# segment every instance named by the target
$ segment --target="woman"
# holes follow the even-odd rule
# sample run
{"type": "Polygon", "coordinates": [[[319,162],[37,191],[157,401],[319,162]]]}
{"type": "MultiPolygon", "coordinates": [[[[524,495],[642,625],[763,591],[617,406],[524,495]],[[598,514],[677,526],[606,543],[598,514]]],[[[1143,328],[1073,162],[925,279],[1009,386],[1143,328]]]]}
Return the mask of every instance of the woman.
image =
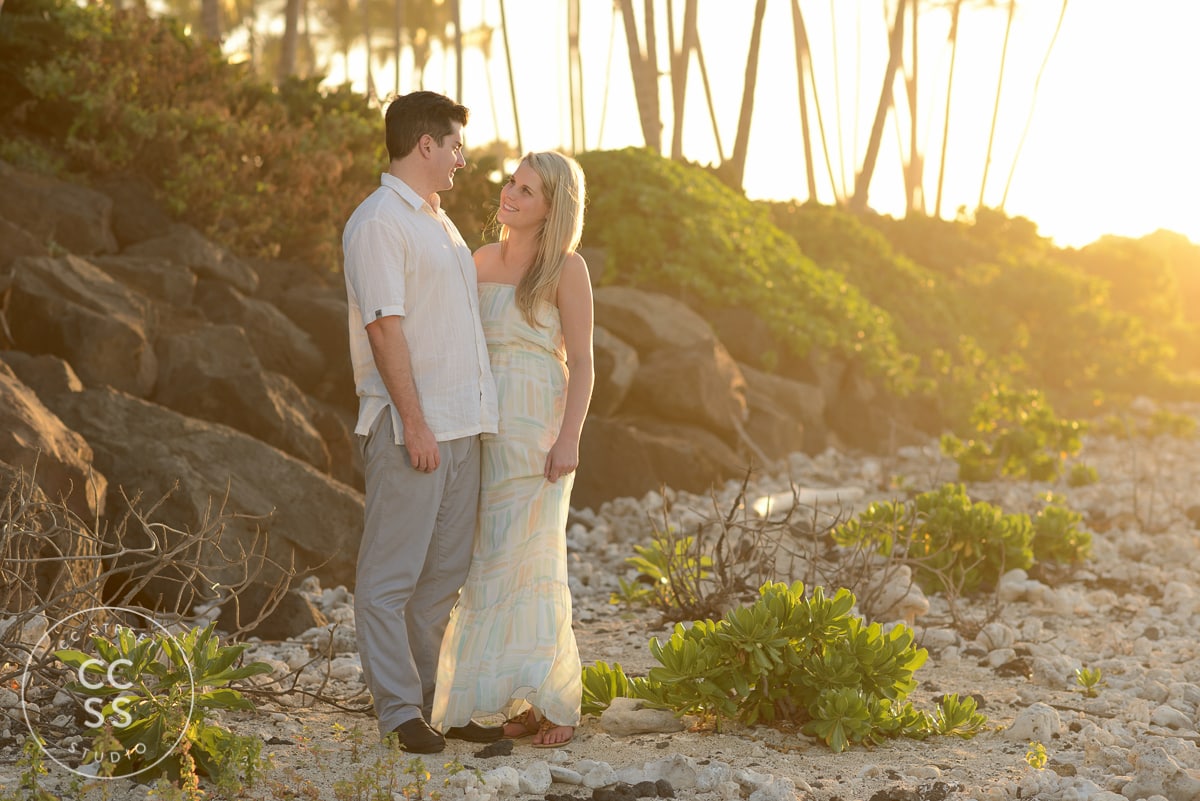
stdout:
{"type": "Polygon", "coordinates": [[[499,241],[482,247],[474,255],[478,276],[481,314],[500,407],[498,435],[483,440],[480,514],[470,572],[442,643],[432,717],[436,729],[467,725],[473,715],[506,714],[505,737],[532,737],[536,747],[560,747],[570,742],[580,717],[581,667],[573,631],[571,599],[567,583],[565,530],[581,432],[594,386],[592,287],[585,260],[576,251],[582,234],[585,194],[584,174],[575,160],[555,152],[528,153],[502,189],[496,219],[500,226],[499,241]]]}

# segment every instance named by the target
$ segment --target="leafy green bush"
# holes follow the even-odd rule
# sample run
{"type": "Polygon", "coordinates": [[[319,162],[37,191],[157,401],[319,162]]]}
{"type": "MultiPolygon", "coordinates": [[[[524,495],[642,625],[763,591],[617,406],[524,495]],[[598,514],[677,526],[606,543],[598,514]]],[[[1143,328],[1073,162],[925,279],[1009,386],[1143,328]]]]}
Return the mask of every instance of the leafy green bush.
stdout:
{"type": "Polygon", "coordinates": [[[1065,505],[1065,498],[1050,492],[1046,497],[1046,505],[1032,517],[1034,532],[1031,544],[1035,561],[1071,564],[1084,561],[1091,555],[1091,533],[1080,527],[1083,515],[1065,505]]]}
{"type": "MultiPolygon", "coordinates": [[[[169,775],[178,779],[181,769],[180,754],[185,744],[200,774],[221,778],[252,768],[262,742],[256,738],[239,736],[205,718],[210,709],[254,709],[253,704],[229,684],[234,681],[271,672],[271,667],[262,661],[236,666],[248,645],[221,646],[214,632],[215,622],[203,628],[194,628],[175,639],[162,633],[140,637],[131,629],[120,626],[111,640],[98,633],[91,637],[96,656],[72,649],[61,649],[54,654],[63,664],[81,672],[98,658],[123,680],[118,684],[74,681],[66,686],[69,691],[105,700],[103,715],[105,720],[128,718],[126,726],[94,729],[91,733],[101,741],[115,736],[123,752],[116,775],[144,772],[143,776],[169,775]]],[[[108,749],[92,748],[84,762],[107,753],[108,749]]]]}
{"type": "Polygon", "coordinates": [[[972,414],[972,424],[979,437],[964,441],[954,434],[944,434],[941,439],[942,451],[956,460],[959,466],[959,479],[963,481],[986,481],[1002,477],[1027,477],[1034,480],[1049,481],[1057,477],[1062,463],[1067,457],[1077,454],[1082,446],[1081,437],[1087,425],[1078,421],[1058,418],[1041,392],[1036,390],[1020,392],[998,385],[975,408],[972,414]]]}
{"type": "Polygon", "coordinates": [[[916,581],[927,592],[946,590],[958,593],[968,593],[995,586],[1003,572],[1016,568],[1028,569],[1034,562],[1032,543],[1035,531],[1027,514],[1008,514],[986,502],[973,502],[962,484],[946,484],[937,490],[920,494],[909,504],[894,501],[873,503],[853,519],[836,527],[831,535],[840,546],[871,547],[883,556],[894,556],[912,565],[916,581]]]}
{"type": "Polygon", "coordinates": [[[658,532],[649,546],[634,545],[635,555],[624,560],[638,571],[638,577],[631,583],[619,577],[620,599],[628,603],[645,604],[666,611],[673,608],[692,609],[701,602],[699,584],[708,578],[712,563],[711,557],[694,553],[694,537],[673,537],[658,532]]]}
{"type": "Polygon", "coordinates": [[[822,268],[837,271],[860,291],[868,301],[889,313],[901,345],[908,353],[927,354],[937,347],[952,347],[961,331],[966,328],[966,310],[958,304],[944,277],[927,269],[895,251],[882,234],[851,213],[836,207],[792,202],[768,204],[772,221],[797,243],[802,252],[822,268]]]}
{"type": "MultiPolygon", "coordinates": [[[[894,253],[907,258],[941,278],[958,309],[987,311],[964,314],[962,332],[1011,372],[1003,381],[1013,386],[1036,387],[1074,414],[1085,413],[1095,391],[1116,395],[1157,391],[1171,385],[1171,376],[1166,368],[1172,357],[1161,326],[1111,302],[1109,285],[1098,270],[1086,271],[1070,251],[1055,248],[1031,221],[989,209],[978,209],[972,221],[964,216],[952,221],[912,215],[899,219],[866,214],[862,222],[882,232],[894,253]]],[[[1172,259],[1181,264],[1189,258],[1200,262],[1200,248],[1187,249],[1172,241],[1172,259]]],[[[1149,290],[1140,294],[1149,304],[1161,301],[1149,290]]],[[[1180,336],[1194,337],[1189,328],[1180,336]]]]}
{"type": "Polygon", "coordinates": [[[380,111],[346,88],[325,92],[317,91],[317,80],[293,80],[276,90],[248,74],[246,66],[226,63],[217,46],[188,37],[176,22],[151,16],[144,5],[80,4],[60,0],[11,0],[4,14],[19,17],[18,25],[31,27],[39,14],[51,20],[63,45],[35,53],[17,52],[6,67],[29,100],[23,118],[37,121],[36,132],[51,139],[71,157],[67,170],[98,176],[127,169],[143,174],[157,187],[171,211],[244,256],[293,258],[325,268],[336,268],[342,225],[356,204],[377,184],[377,175],[386,164],[380,111]]]}
{"type": "Polygon", "coordinates": [[[741,308],[752,310],[769,328],[786,353],[805,358],[814,346],[864,364],[871,375],[885,377],[896,387],[908,384],[914,361],[900,349],[890,315],[868,301],[843,275],[818,267],[802,253],[795,241],[774,227],[766,208],[746,200],[704,169],[671,161],[645,149],[584,152],[578,158],[588,176],[589,205],[585,244],[607,249],[603,282],[640,286],[681,298],[694,307],[714,309],[741,308]]]}
{"type": "MultiPolygon", "coordinates": [[[[583,669],[587,712],[605,708],[615,695],[625,692],[658,707],[685,714],[738,720],[746,724],[792,722],[840,752],[853,743],[876,743],[895,736],[923,737],[940,731],[934,717],[916,710],[905,700],[916,686],[913,674],[927,660],[926,650],[914,647],[912,631],[901,625],[887,631],[850,614],[856,599],[846,588],[827,598],[819,586],[806,598],[804,584],[765,583],[754,605],[732,609],[720,621],[698,620],[688,627],[678,623],[667,642],[651,641],[651,651],[659,663],[646,677],[625,678],[619,667],[602,663],[583,669]]],[[[968,716],[967,722],[952,714],[954,732],[966,737],[972,720],[977,725],[983,718],[968,716]]]]}
{"type": "Polygon", "coordinates": [[[581,708],[582,714],[600,714],[609,707],[615,698],[632,696],[630,680],[625,675],[620,663],[614,663],[610,666],[607,662],[600,661],[584,668],[582,672],[582,699],[581,708]]]}
{"type": "Polygon", "coordinates": [[[1084,464],[1077,463],[1072,466],[1067,478],[1068,487],[1077,487],[1088,486],[1094,484],[1100,479],[1097,471],[1093,466],[1084,464]]]}
{"type": "Polygon", "coordinates": [[[1173,324],[1182,319],[1182,309],[1177,278],[1166,257],[1150,245],[1138,239],[1108,235],[1077,250],[1065,251],[1063,258],[1083,273],[1101,280],[1110,288],[1107,293],[1112,309],[1134,315],[1158,332],[1164,332],[1173,324]]]}

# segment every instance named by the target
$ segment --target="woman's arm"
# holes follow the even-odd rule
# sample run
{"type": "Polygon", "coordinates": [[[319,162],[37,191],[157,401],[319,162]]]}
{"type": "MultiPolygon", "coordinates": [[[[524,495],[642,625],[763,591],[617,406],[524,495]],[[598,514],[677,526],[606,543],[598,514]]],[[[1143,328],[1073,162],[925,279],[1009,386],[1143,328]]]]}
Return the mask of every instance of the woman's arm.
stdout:
{"type": "Polygon", "coordinates": [[[593,302],[590,278],[585,260],[574,252],[568,257],[559,280],[557,299],[567,356],[568,378],[564,416],[559,434],[546,459],[545,477],[552,482],[576,469],[579,462],[579,440],[589,406],[594,384],[593,343],[593,302]]]}

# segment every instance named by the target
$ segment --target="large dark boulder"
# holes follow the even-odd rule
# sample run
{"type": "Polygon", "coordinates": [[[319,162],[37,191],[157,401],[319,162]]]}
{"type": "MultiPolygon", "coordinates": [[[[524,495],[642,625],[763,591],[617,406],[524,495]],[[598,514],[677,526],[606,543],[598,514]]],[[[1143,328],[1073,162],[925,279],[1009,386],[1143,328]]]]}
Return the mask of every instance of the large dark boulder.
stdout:
{"type": "Polygon", "coordinates": [[[0,216],[26,231],[40,243],[52,243],[73,254],[86,255],[113,253],[119,248],[111,226],[112,201],[104,194],[80,185],[62,181],[54,177],[18,169],[0,160],[0,216]]]}
{"type": "MultiPolygon", "coordinates": [[[[211,542],[197,555],[213,581],[229,585],[241,580],[243,569],[256,567],[237,554],[253,552],[260,535],[267,535],[267,556],[277,564],[294,566],[302,574],[315,574],[324,586],[353,585],[362,524],[362,495],[311,466],[235,429],[187,416],[107,387],[54,395],[46,403],[93,447],[95,464],[109,479],[110,515],[119,513],[125,498],[141,497],[143,509],[161,500],[150,518],[177,531],[199,531],[221,511],[225,514],[220,550],[211,542]]],[[[166,577],[149,585],[143,594],[149,603],[173,605],[181,589],[166,577]]],[[[265,582],[278,577],[278,572],[266,568],[262,577],[265,582]]]]}
{"type": "MultiPolygon", "coordinates": [[[[0,272],[19,258],[49,255],[46,247],[31,235],[28,231],[6,219],[0,218],[0,272]]],[[[0,282],[0,292],[7,288],[6,284],[0,282]]],[[[5,272],[0,277],[0,281],[4,280],[3,276],[12,274],[5,272]]]]}
{"type": "Polygon", "coordinates": [[[0,360],[0,460],[16,468],[25,470],[37,483],[51,501],[64,503],[79,518],[90,523],[103,513],[108,482],[103,473],[93,468],[93,451],[83,437],[66,426],[61,419],[46,407],[31,388],[21,381],[6,361],[0,360]]]}
{"type": "Polygon", "coordinates": [[[790,453],[802,451],[812,454],[822,452],[828,444],[828,432],[825,422],[825,398],[819,387],[758,370],[746,364],[739,364],[746,381],[749,412],[746,431],[751,440],[773,459],[784,458],[790,453]]]}
{"type": "Polygon", "coordinates": [[[623,411],[641,416],[650,416],[704,428],[732,441],[740,424],[746,420],[745,381],[738,366],[716,338],[684,348],[661,348],[642,358],[630,392],[623,405],[623,411]]]}
{"type": "Polygon", "coordinates": [[[0,360],[0,503],[6,511],[4,526],[6,565],[0,595],[8,612],[41,607],[58,598],[58,605],[50,606],[65,613],[68,608],[78,609],[99,597],[101,565],[99,541],[90,532],[104,511],[108,482],[104,474],[92,466],[93,452],[82,436],[67,427],[15,374],[6,362],[0,360]]]}
{"type": "Polygon", "coordinates": [[[605,501],[626,496],[640,497],[650,490],[660,490],[663,486],[695,493],[705,493],[729,479],[743,474],[747,461],[713,433],[701,428],[652,419],[651,418],[589,418],[584,427],[581,442],[581,459],[572,494],[572,505],[578,508],[588,507],[596,509],[605,501]]]}
{"type": "Polygon", "coordinates": [[[13,263],[13,281],[8,311],[8,323],[16,348],[31,353],[49,353],[66,359],[87,385],[107,384],[140,397],[148,395],[157,380],[157,359],[152,344],[155,316],[152,304],[145,296],[128,288],[83,258],[69,255],[61,258],[24,258],[13,263]]]}
{"type": "MultiPolygon", "coordinates": [[[[201,279],[196,290],[194,302],[212,323],[237,325],[244,329],[250,344],[265,368],[288,377],[305,390],[312,390],[324,373],[324,357],[308,334],[271,303],[246,296],[228,284],[210,279],[201,279]]],[[[349,361],[348,347],[342,361],[349,361]]]]}
{"type": "Polygon", "coordinates": [[[145,294],[150,297],[177,307],[185,307],[191,304],[197,284],[197,277],[190,269],[171,261],[162,258],[143,256],[118,255],[93,257],[91,262],[120,282],[145,294]]]}
{"type": "Polygon", "coordinates": [[[633,347],[641,355],[664,349],[686,349],[698,344],[717,340],[713,330],[705,320],[680,301],[665,295],[624,286],[598,287],[594,292],[595,324],[605,327],[633,347]]]}
{"type": "Polygon", "coordinates": [[[156,197],[154,188],[147,179],[130,173],[118,173],[101,178],[94,187],[112,200],[112,229],[119,244],[123,248],[140,242],[165,236],[169,234],[173,221],[156,197]]]}
{"type": "Polygon", "coordinates": [[[628,395],[637,375],[639,364],[637,351],[602,326],[595,326],[593,347],[595,380],[589,414],[599,416],[610,416],[618,410],[628,395]]]}
{"type": "Polygon", "coordinates": [[[627,287],[603,287],[594,291],[596,323],[613,332],[637,351],[639,365],[631,390],[619,408],[620,413],[644,417],[659,417],[708,429],[733,442],[737,428],[746,418],[745,382],[736,363],[705,320],[682,302],[664,295],[627,287]]]}
{"type": "Polygon", "coordinates": [[[160,378],[153,394],[155,402],[189,416],[220,423],[236,428],[307,462],[323,472],[329,469],[330,457],[322,437],[313,424],[314,409],[305,394],[286,376],[264,369],[243,329],[235,325],[206,325],[162,337],[158,343],[160,378]]]}
{"type": "Polygon", "coordinates": [[[222,247],[212,242],[191,226],[176,222],[161,236],[139,242],[126,248],[123,253],[130,256],[140,256],[167,260],[188,268],[202,278],[209,278],[223,282],[248,295],[253,295],[259,284],[259,277],[253,269],[222,247]]]}

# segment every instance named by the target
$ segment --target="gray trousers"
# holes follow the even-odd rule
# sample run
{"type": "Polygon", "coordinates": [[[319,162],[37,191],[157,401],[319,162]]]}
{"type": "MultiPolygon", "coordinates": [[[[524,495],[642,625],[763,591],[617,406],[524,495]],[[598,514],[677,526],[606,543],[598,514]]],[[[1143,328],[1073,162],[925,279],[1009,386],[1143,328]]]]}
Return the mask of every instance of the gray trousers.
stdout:
{"type": "Polygon", "coordinates": [[[480,449],[478,435],[439,443],[440,465],[432,474],[413,469],[406,447],[395,443],[390,407],[385,408],[361,443],[365,470],[364,530],[358,555],[355,595],[356,636],[366,684],[372,694],[381,736],[386,736],[400,724],[417,717],[430,718],[440,645],[452,609],[468,574],[477,517],[480,482],[480,449]]]}

